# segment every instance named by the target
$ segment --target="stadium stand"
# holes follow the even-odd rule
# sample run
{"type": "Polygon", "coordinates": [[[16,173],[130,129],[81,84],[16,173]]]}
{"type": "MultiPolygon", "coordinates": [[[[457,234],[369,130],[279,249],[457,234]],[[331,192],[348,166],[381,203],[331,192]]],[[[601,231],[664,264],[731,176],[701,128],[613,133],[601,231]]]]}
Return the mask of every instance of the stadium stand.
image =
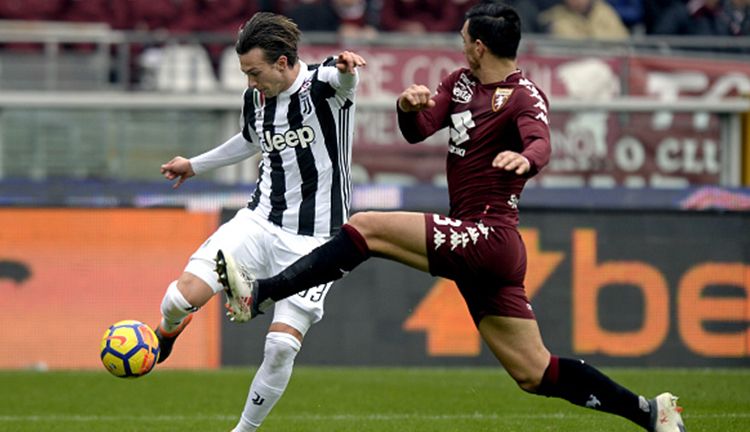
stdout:
{"type": "Polygon", "coordinates": [[[206,92],[215,91],[218,86],[209,55],[201,45],[195,44],[186,45],[180,44],[169,44],[161,48],[155,55],[159,57],[154,61],[156,65],[155,78],[155,89],[161,91],[194,92],[206,92]]]}
{"type": "Polygon", "coordinates": [[[247,81],[244,75],[238,73],[237,55],[233,45],[225,48],[221,56],[218,75],[221,88],[224,90],[237,93],[242,92],[247,86],[247,81]]]}
{"type": "MultiPolygon", "coordinates": [[[[358,181],[408,185],[421,184],[444,185],[442,147],[431,146],[405,149],[397,145],[398,139],[389,111],[402,83],[417,79],[434,86],[442,70],[463,62],[455,33],[464,9],[474,2],[451,1],[449,6],[428,8],[442,15],[421,35],[390,31],[398,28],[399,17],[411,16],[407,7],[423,7],[430,2],[395,6],[386,0],[379,9],[374,1],[339,0],[335,3],[285,0],[273,2],[204,0],[136,0],[124,2],[110,0],[30,1],[0,0],[0,107],[5,107],[0,134],[0,152],[6,160],[30,161],[0,169],[0,176],[24,176],[24,167],[39,164],[31,177],[65,176],[65,159],[72,178],[117,177],[73,159],[58,158],[56,145],[70,141],[71,154],[85,154],[97,145],[92,136],[103,136],[110,151],[106,166],[122,167],[135,181],[153,177],[151,170],[137,167],[136,161],[161,157],[142,143],[150,139],[165,143],[163,129],[178,128],[179,121],[199,118],[212,124],[202,129],[221,135],[236,129],[237,99],[247,83],[237,67],[233,44],[237,27],[256,10],[306,11],[299,20],[316,16],[308,8],[335,8],[339,26],[343,21],[358,28],[352,36],[335,32],[335,24],[325,28],[328,32],[305,34],[304,59],[315,62],[344,45],[366,50],[371,59],[364,71],[360,113],[364,116],[355,154],[358,181]],[[84,132],[93,125],[80,115],[56,122],[49,113],[72,108],[102,116],[94,134],[84,132]],[[162,123],[145,120],[159,104],[175,113],[160,118],[162,123]],[[147,91],[157,95],[155,106],[137,102],[147,91]],[[54,95],[55,107],[32,102],[45,94],[54,95]],[[70,95],[70,91],[90,91],[91,101],[70,95]],[[28,120],[21,120],[31,107],[44,110],[28,120]],[[362,37],[368,25],[378,32],[376,38],[362,37]],[[21,139],[34,141],[30,146],[15,145],[21,139]],[[24,128],[36,128],[36,134],[25,134],[24,128]],[[108,100],[118,108],[106,109],[108,100]]],[[[748,91],[746,58],[737,53],[750,50],[747,38],[636,35],[619,41],[568,41],[545,34],[530,34],[522,45],[523,64],[552,97],[554,114],[551,120],[558,147],[551,175],[538,185],[670,185],[716,184],[739,187],[743,167],[713,172],[715,164],[742,157],[742,102],[735,100],[748,91]],[[712,154],[713,142],[720,142],[720,156],[688,166],[700,174],[612,174],[611,158],[619,139],[639,134],[636,141],[623,144],[636,159],[642,150],[651,158],[660,149],[655,145],[666,139],[688,140],[698,130],[700,157],[712,154]],[[682,97],[708,98],[709,113],[668,112],[683,105],[682,97]],[[654,117],[632,108],[632,104],[647,107],[649,97],[665,103],[654,117]],[[598,106],[595,113],[585,113],[585,106],[598,106]],[[664,136],[670,127],[677,135],[664,136]]],[[[654,14],[666,14],[671,4],[631,1],[611,1],[614,8],[628,25],[637,24],[640,8],[647,32],[653,30],[654,14]]],[[[540,10],[549,10],[557,1],[511,0],[534,25],[540,10]]],[[[171,145],[193,150],[214,141],[211,136],[190,132],[171,145]]],[[[215,180],[252,182],[253,168],[238,172],[218,173],[215,180]]],[[[684,171],[691,161],[659,160],[665,169],[684,171]]],[[[646,172],[658,162],[650,160],[643,162],[646,172]]],[[[733,0],[724,6],[739,7],[733,0]]]]}

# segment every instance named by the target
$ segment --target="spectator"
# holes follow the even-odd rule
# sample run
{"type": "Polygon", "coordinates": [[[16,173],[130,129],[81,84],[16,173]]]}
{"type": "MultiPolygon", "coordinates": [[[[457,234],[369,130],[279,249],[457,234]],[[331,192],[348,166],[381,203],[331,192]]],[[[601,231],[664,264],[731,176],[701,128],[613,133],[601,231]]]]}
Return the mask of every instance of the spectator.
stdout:
{"type": "Polygon", "coordinates": [[[127,2],[115,1],[111,1],[111,5],[127,17],[123,24],[127,30],[158,32],[169,33],[185,33],[190,31],[190,28],[185,24],[190,22],[184,18],[189,15],[194,8],[192,4],[195,0],[130,0],[127,2]]]}
{"type": "Polygon", "coordinates": [[[546,28],[548,33],[554,36],[562,38],[579,39],[619,40],[629,38],[629,33],[616,11],[607,3],[603,0],[564,0],[562,3],[543,12],[540,17],[540,22],[546,28]]]}
{"type": "Polygon", "coordinates": [[[673,7],[678,6],[684,8],[684,3],[680,0],[650,0],[643,3],[644,9],[644,21],[646,33],[651,34],[655,33],[655,27],[660,21],[673,7]]]}
{"type": "Polygon", "coordinates": [[[380,11],[377,6],[380,0],[332,0],[333,7],[339,19],[339,25],[338,32],[344,38],[350,37],[372,39],[377,35],[377,27],[380,11]]]}
{"type": "Polygon", "coordinates": [[[750,25],[748,14],[750,8],[748,0],[727,0],[725,4],[720,0],[691,0],[687,4],[675,3],[661,16],[654,26],[653,34],[678,35],[723,36],[748,36],[750,25]]]}
{"type": "Polygon", "coordinates": [[[216,33],[226,35],[226,41],[220,36],[206,41],[203,45],[211,60],[214,72],[218,71],[220,62],[225,49],[230,46],[248,17],[259,11],[257,2],[253,0],[183,0],[182,13],[177,15],[178,20],[170,27],[192,33],[216,33]]]}
{"type": "Polygon", "coordinates": [[[459,32],[464,19],[464,14],[469,5],[467,0],[383,0],[380,25],[381,29],[385,31],[401,32],[417,34],[429,31],[434,32],[459,32]]]}
{"type": "Polygon", "coordinates": [[[517,11],[521,21],[522,31],[525,33],[543,33],[544,29],[540,24],[538,18],[540,11],[539,3],[545,3],[540,0],[511,0],[503,1],[497,0],[512,7],[517,11]]]}
{"type": "Polygon", "coordinates": [[[281,13],[291,18],[299,27],[303,31],[338,32],[342,37],[373,38],[377,33],[376,27],[377,17],[374,0],[287,0],[282,7],[281,13]]]}
{"type": "Polygon", "coordinates": [[[726,10],[726,15],[729,21],[729,26],[730,34],[734,36],[750,36],[750,0],[729,0],[726,10]]]}
{"type": "Polygon", "coordinates": [[[693,34],[702,35],[713,35],[720,36],[729,35],[729,23],[723,14],[722,5],[721,0],[692,0],[687,3],[687,10],[690,15],[689,20],[693,34]]]}
{"type": "MultiPolygon", "coordinates": [[[[118,25],[122,25],[122,21],[126,18],[123,14],[121,10],[111,8],[110,1],[106,0],[67,0],[60,14],[57,18],[59,20],[72,23],[92,23],[105,24],[114,27],[118,25]]],[[[63,45],[65,49],[80,52],[91,52],[97,49],[96,43],[72,43],[63,45]]]]}
{"type": "Polygon", "coordinates": [[[56,19],[69,22],[86,23],[106,23],[114,27],[112,21],[117,22],[118,20],[113,18],[113,11],[110,7],[110,1],[106,0],[67,0],[56,19]]]}
{"type": "Polygon", "coordinates": [[[225,33],[229,35],[228,44],[231,45],[233,40],[237,35],[239,30],[246,20],[247,16],[251,16],[259,10],[257,3],[252,0],[194,0],[191,6],[192,10],[188,15],[183,17],[185,27],[189,28],[193,31],[202,32],[210,32],[225,33]]]}
{"type": "Polygon", "coordinates": [[[126,2],[113,0],[109,3],[117,15],[123,17],[117,24],[118,28],[125,30],[149,32],[150,35],[147,42],[129,44],[130,52],[129,79],[130,83],[141,87],[148,88],[147,83],[162,60],[162,45],[170,35],[179,34],[186,34],[190,32],[189,23],[185,18],[193,9],[191,3],[196,0],[130,0],[126,2]]]}
{"type": "Polygon", "coordinates": [[[0,19],[9,20],[49,21],[57,19],[64,6],[65,0],[2,0],[0,3],[0,19]]]}
{"type": "MultiPolygon", "coordinates": [[[[2,0],[0,3],[0,19],[7,20],[47,21],[54,20],[58,17],[64,5],[64,0],[2,0]]],[[[18,52],[25,52],[32,53],[41,51],[43,47],[41,43],[21,42],[2,44],[3,49],[18,52]]]]}
{"type": "Polygon", "coordinates": [[[641,27],[643,23],[644,13],[644,9],[643,0],[607,0],[609,4],[613,7],[623,22],[629,29],[633,29],[636,27],[641,27]]]}
{"type": "Polygon", "coordinates": [[[302,32],[316,31],[319,32],[334,32],[338,31],[339,23],[339,18],[336,13],[329,0],[292,0],[284,2],[282,10],[278,12],[286,15],[294,21],[302,32]]]}

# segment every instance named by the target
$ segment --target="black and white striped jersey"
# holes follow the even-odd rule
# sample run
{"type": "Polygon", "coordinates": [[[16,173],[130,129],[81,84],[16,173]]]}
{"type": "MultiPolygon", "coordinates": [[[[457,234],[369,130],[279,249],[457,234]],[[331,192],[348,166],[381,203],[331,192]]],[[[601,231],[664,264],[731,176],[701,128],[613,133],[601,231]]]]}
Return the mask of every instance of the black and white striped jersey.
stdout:
{"type": "Polygon", "coordinates": [[[350,168],[355,108],[355,90],[359,76],[341,75],[335,65],[335,57],[330,57],[322,65],[309,66],[300,61],[300,73],[291,87],[273,98],[267,98],[257,89],[245,90],[242,118],[244,124],[242,134],[246,140],[260,147],[263,154],[259,167],[258,185],[247,207],[284,229],[302,235],[333,236],[348,218],[351,198],[351,183],[350,168]]]}

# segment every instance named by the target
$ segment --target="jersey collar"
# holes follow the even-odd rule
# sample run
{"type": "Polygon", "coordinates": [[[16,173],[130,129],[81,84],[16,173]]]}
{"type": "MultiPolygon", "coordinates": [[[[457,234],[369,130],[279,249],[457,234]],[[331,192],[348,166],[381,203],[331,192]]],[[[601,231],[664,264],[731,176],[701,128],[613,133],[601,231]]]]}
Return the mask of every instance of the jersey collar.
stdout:
{"type": "Polygon", "coordinates": [[[308,68],[307,64],[302,61],[298,59],[298,62],[300,66],[298,74],[295,80],[291,86],[287,89],[281,92],[278,96],[283,96],[287,97],[293,94],[299,90],[303,83],[307,75],[308,68]]]}

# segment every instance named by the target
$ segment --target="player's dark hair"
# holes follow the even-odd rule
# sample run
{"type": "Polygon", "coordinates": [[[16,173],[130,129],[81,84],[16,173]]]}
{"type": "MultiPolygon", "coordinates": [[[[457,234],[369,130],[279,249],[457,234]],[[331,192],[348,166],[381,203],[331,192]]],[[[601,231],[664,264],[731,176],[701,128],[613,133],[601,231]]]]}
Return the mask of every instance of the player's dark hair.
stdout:
{"type": "Polygon", "coordinates": [[[296,64],[298,57],[298,50],[297,46],[300,38],[300,31],[295,23],[287,17],[267,12],[257,12],[240,29],[235,48],[237,54],[242,55],[257,47],[263,49],[267,62],[274,63],[281,55],[286,56],[290,67],[296,64]]]}
{"type": "Polygon", "coordinates": [[[468,34],[472,40],[481,40],[489,49],[492,53],[499,57],[516,59],[521,36],[521,22],[518,13],[511,7],[501,3],[490,2],[476,4],[466,12],[465,18],[469,21],[468,34]]]}

